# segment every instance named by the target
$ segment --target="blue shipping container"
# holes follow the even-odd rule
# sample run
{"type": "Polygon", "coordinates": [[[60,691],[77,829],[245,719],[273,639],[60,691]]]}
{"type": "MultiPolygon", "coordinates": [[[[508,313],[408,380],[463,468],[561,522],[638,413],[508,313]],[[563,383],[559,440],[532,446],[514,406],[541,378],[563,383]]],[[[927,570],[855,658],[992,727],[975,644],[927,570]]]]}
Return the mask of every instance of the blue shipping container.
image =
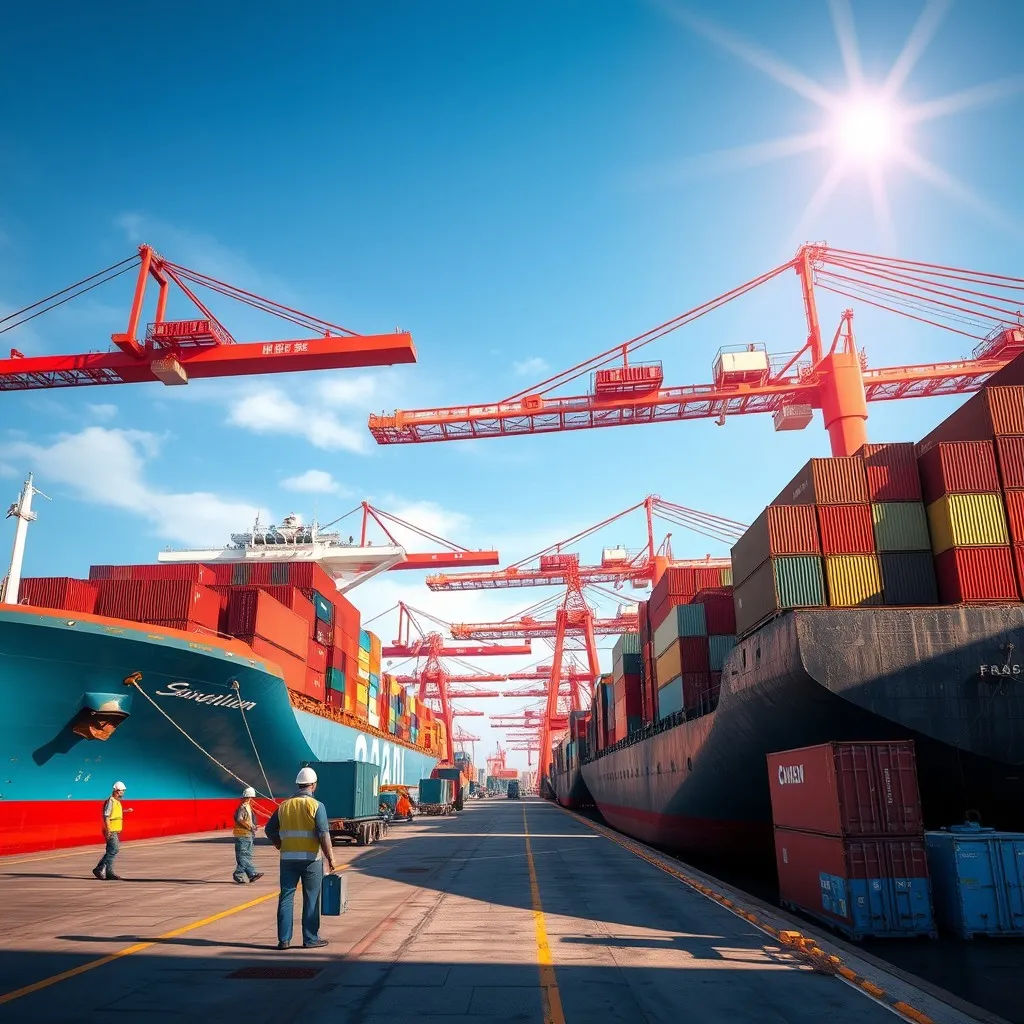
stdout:
{"type": "Polygon", "coordinates": [[[370,673],[368,676],[369,684],[375,689],[379,687],[379,674],[374,673],[370,673]]]}
{"type": "Polygon", "coordinates": [[[329,667],[326,674],[326,683],[329,690],[344,692],[345,688],[345,673],[338,669],[329,667]]]}
{"type": "Polygon", "coordinates": [[[329,600],[318,592],[314,590],[308,592],[314,606],[315,614],[316,618],[329,624],[333,623],[334,615],[334,606],[329,600]]]}
{"type": "Polygon", "coordinates": [[[813,908],[806,908],[812,915],[817,916],[854,940],[869,936],[898,937],[934,934],[935,926],[928,878],[895,878],[847,879],[822,872],[820,876],[822,915],[813,908]]]}
{"type": "Polygon", "coordinates": [[[965,939],[979,935],[996,936],[1024,936],[1024,833],[1006,833],[969,823],[938,832],[927,832],[925,836],[929,866],[932,877],[937,918],[942,929],[965,939]]]}
{"type": "Polygon", "coordinates": [[[371,649],[370,633],[366,630],[360,630],[359,641],[360,649],[369,652],[371,649]]]}
{"type": "Polygon", "coordinates": [[[316,796],[325,806],[329,819],[352,819],[376,816],[378,812],[380,766],[370,762],[349,760],[334,762],[308,762],[316,773],[318,780],[316,796]]]}
{"type": "Polygon", "coordinates": [[[683,709],[683,697],[682,676],[677,676],[664,686],[658,689],[658,709],[659,719],[663,719],[683,709]]]}
{"type": "Polygon", "coordinates": [[[722,635],[709,636],[709,646],[710,668],[713,672],[721,671],[725,660],[729,653],[735,645],[735,637],[722,635]]]}

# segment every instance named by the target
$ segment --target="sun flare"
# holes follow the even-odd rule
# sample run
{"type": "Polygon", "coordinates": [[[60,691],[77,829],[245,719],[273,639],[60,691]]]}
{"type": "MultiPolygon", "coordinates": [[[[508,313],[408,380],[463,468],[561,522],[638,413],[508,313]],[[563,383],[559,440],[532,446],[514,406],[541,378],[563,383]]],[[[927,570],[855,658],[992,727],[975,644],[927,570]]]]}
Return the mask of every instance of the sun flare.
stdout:
{"type": "Polygon", "coordinates": [[[841,104],[836,114],[834,127],[835,141],[840,152],[851,161],[864,164],[877,165],[892,157],[898,142],[899,126],[897,113],[893,105],[878,97],[866,96],[856,96],[841,104]]]}

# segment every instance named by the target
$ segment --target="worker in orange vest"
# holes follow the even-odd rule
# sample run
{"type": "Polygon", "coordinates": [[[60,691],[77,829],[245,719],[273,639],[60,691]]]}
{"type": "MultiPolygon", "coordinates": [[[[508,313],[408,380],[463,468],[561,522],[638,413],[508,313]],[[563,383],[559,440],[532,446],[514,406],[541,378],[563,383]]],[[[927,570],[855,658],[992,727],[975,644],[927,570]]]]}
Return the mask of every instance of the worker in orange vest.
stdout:
{"type": "Polygon", "coordinates": [[[95,877],[102,880],[122,880],[114,871],[114,863],[120,847],[120,836],[123,826],[123,808],[120,800],[126,790],[125,783],[118,781],[113,784],[111,795],[104,805],[102,815],[102,830],[106,845],[105,853],[93,871],[95,877]]]}
{"type": "Polygon", "coordinates": [[[242,800],[235,813],[233,830],[236,864],[233,876],[235,882],[239,884],[252,883],[263,877],[263,872],[257,871],[253,861],[253,849],[257,826],[255,813],[252,807],[252,800],[257,795],[253,787],[246,787],[242,793],[242,800]]]}

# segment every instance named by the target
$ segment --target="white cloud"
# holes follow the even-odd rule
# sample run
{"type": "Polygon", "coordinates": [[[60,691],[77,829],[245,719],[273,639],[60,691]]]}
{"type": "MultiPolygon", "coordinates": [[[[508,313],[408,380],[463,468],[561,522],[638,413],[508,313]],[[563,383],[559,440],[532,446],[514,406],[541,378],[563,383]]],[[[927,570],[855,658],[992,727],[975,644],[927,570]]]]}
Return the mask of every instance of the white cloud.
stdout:
{"type": "Polygon", "coordinates": [[[118,410],[116,406],[112,404],[89,404],[87,407],[90,414],[94,419],[105,421],[114,418],[117,414],[118,410]]]}
{"type": "Polygon", "coordinates": [[[315,447],[325,450],[342,450],[360,454],[368,449],[369,436],[364,429],[343,422],[333,411],[322,406],[302,405],[295,401],[281,387],[265,386],[230,403],[227,422],[261,434],[280,434],[302,438],[315,447]]]}
{"type": "Polygon", "coordinates": [[[91,426],[75,434],[63,434],[50,446],[19,442],[6,445],[3,454],[31,463],[41,485],[51,481],[69,486],[85,501],[122,510],[142,517],[149,521],[156,536],[177,543],[199,545],[225,543],[230,533],[252,524],[259,510],[255,505],[223,498],[210,492],[171,492],[152,485],[146,479],[146,462],[159,454],[159,438],[145,431],[113,429],[91,426]]]}
{"type": "Polygon", "coordinates": [[[336,494],[348,493],[326,470],[310,469],[299,475],[284,479],[281,483],[281,487],[287,490],[303,493],[336,494]]]}
{"type": "Polygon", "coordinates": [[[531,357],[521,361],[516,361],[513,365],[514,371],[518,376],[539,375],[546,373],[550,368],[548,363],[542,357],[531,357]]]}

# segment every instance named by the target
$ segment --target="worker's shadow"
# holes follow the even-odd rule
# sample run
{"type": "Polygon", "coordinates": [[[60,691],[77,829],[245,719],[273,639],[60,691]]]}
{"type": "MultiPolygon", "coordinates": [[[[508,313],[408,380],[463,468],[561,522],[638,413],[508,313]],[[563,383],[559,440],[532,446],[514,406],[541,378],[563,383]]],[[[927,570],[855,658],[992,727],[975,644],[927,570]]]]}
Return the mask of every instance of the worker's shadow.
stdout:
{"type": "Polygon", "coordinates": [[[256,943],[221,941],[192,937],[159,938],[150,936],[125,934],[108,936],[66,935],[56,936],[60,941],[106,943],[152,943],[158,945],[174,945],[198,947],[215,947],[264,950],[268,948],[267,943],[256,943]]]}

